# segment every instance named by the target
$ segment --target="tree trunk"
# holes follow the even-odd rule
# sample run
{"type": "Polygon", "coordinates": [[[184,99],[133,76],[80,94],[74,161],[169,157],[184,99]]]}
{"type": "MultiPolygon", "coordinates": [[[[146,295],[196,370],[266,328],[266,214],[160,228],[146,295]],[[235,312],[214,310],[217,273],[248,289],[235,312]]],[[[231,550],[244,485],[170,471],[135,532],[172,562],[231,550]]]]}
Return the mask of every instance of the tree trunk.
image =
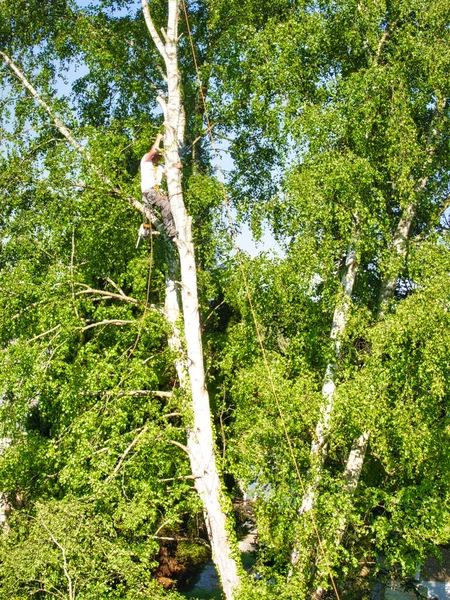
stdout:
{"type": "MultiPolygon", "coordinates": [[[[314,507],[321,478],[322,468],[327,452],[327,439],[329,431],[329,424],[333,409],[334,396],[336,388],[335,377],[341,346],[341,339],[346,327],[352,294],[358,269],[355,250],[352,245],[347,253],[344,273],[341,282],[343,293],[343,298],[337,305],[334,312],[330,336],[332,343],[332,359],[327,365],[322,388],[323,405],[315,431],[315,436],[311,445],[310,455],[311,463],[309,483],[304,494],[299,512],[300,516],[308,514],[314,507]]],[[[291,569],[297,567],[300,557],[299,543],[297,541],[291,554],[291,569]]]]}
{"type": "MultiPolygon", "coordinates": [[[[348,497],[350,503],[358,485],[363,466],[368,443],[370,436],[370,432],[365,431],[354,441],[348,458],[343,476],[344,480],[344,490],[348,497]]],[[[395,232],[392,239],[391,247],[398,259],[404,261],[406,257],[407,249],[407,242],[416,212],[415,204],[410,203],[405,209],[399,221],[395,232]]],[[[389,275],[383,280],[379,296],[377,321],[381,320],[394,295],[398,269],[394,267],[389,275]]],[[[343,512],[339,518],[339,522],[334,534],[334,545],[337,547],[341,544],[347,524],[345,512],[343,512]]],[[[324,590],[319,586],[314,593],[314,600],[320,600],[323,596],[324,590]]]]}
{"type": "MultiPolygon", "coordinates": [[[[146,0],[142,0],[145,18],[155,44],[165,61],[167,80],[167,98],[157,98],[164,112],[165,135],[164,139],[167,182],[172,212],[178,234],[175,240],[178,250],[180,264],[181,294],[185,342],[187,357],[187,372],[189,380],[193,414],[193,421],[188,431],[187,448],[197,491],[203,503],[205,519],[212,549],[213,558],[219,573],[226,598],[231,600],[240,582],[237,563],[234,556],[225,509],[225,503],[216,462],[209,398],[205,380],[197,288],[196,267],[191,227],[192,221],[184,206],[179,165],[179,149],[184,137],[184,115],[181,101],[180,80],[177,55],[179,5],[177,0],[169,0],[168,24],[163,43],[153,24],[146,0]]],[[[173,309],[174,289],[166,298],[166,308],[169,297],[173,309]]],[[[180,378],[183,385],[183,373],[180,378]]]]}

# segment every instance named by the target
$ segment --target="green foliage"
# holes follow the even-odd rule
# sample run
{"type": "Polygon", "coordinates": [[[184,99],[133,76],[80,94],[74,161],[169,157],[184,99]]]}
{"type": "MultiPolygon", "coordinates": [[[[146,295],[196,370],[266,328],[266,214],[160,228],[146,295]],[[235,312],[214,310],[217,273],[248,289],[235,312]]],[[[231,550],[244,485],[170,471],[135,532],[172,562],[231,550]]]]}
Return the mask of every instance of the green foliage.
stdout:
{"type": "Polygon", "coordinates": [[[65,500],[36,504],[33,515],[27,515],[20,511],[12,516],[10,531],[3,534],[1,553],[2,598],[26,598],[38,593],[85,599],[104,598],[161,598],[166,597],[161,588],[152,577],[151,570],[156,564],[154,557],[158,547],[157,542],[147,538],[144,543],[139,543],[136,536],[131,544],[117,529],[117,523],[94,504],[67,497],[65,500]]]}
{"type": "MultiPolygon", "coordinates": [[[[230,258],[231,242],[222,207],[223,188],[211,174],[210,147],[188,36],[179,39],[187,130],[182,182],[195,236],[207,372],[225,473],[231,476],[230,490],[255,484],[258,498],[255,507],[260,549],[254,577],[244,580],[241,598],[309,598],[318,585],[330,590],[328,564],[344,597],[364,597],[371,581],[361,583],[360,566],[383,555],[386,566],[409,572],[437,543],[449,543],[449,448],[448,224],[446,214],[449,180],[449,8],[443,0],[412,1],[258,2],[187,3],[203,89],[209,100],[214,135],[224,135],[235,166],[226,185],[240,219],[248,219],[257,235],[268,225],[286,249],[283,257],[230,258]],[[336,367],[337,384],[313,524],[297,515],[310,474],[310,449],[323,402],[321,387],[327,365],[334,361],[330,332],[334,309],[341,304],[345,256],[352,246],[359,266],[336,367]],[[343,474],[352,443],[364,431],[371,433],[364,466],[357,489],[349,495],[343,474]],[[407,206],[415,207],[405,256],[393,248],[393,236],[407,206]],[[390,309],[379,319],[381,283],[388,277],[397,281],[390,309]],[[306,567],[286,582],[292,546],[297,542],[306,567]],[[336,545],[336,531],[343,526],[346,536],[336,545]]],[[[197,564],[206,558],[195,524],[201,511],[185,457],[172,441],[183,445],[187,426],[167,338],[170,332],[161,311],[167,270],[165,241],[157,237],[135,249],[139,218],[126,200],[139,194],[138,162],[162,127],[154,90],[165,86],[158,68],[161,62],[145,28],[139,5],[110,1],[82,8],[70,2],[4,2],[0,6],[0,37],[3,47],[89,152],[91,161],[69,147],[44,113],[4,67],[0,73],[4,89],[0,102],[2,153],[0,160],[1,246],[0,262],[1,426],[0,488],[11,509],[0,543],[0,598],[23,598],[46,592],[70,597],[69,581],[77,598],[159,598],[165,595],[152,573],[158,561],[159,537],[187,537],[177,548],[178,560],[197,564]],[[55,94],[63,84],[67,96],[55,94]]],[[[166,6],[154,5],[157,27],[164,23],[166,6]]]]}

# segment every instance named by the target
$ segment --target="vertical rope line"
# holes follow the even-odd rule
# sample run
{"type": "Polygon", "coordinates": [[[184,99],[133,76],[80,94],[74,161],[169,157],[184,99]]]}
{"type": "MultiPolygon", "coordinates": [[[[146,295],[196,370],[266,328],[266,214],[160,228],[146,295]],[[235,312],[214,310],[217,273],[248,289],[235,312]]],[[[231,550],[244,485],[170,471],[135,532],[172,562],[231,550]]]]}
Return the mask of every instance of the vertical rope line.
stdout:
{"type": "MultiPolygon", "coordinates": [[[[183,7],[191,50],[203,105],[209,134],[217,171],[223,194],[224,199],[224,203],[231,228],[232,236],[238,259],[240,269],[246,292],[247,297],[263,359],[268,376],[272,393],[276,403],[277,408],[296,474],[301,486],[304,495],[306,490],[298,465],[283,413],[273,379],[272,374],[265,349],[251,295],[245,270],[243,263],[231,214],[222,172],[220,166],[212,132],[206,100],[203,91],[195,50],[193,42],[185,0],[182,0],[183,7]]],[[[337,599],[340,600],[340,598],[326,553],[325,548],[318,529],[316,521],[312,512],[311,520],[333,589],[337,599]]]]}
{"type": "Polygon", "coordinates": [[[153,233],[151,221],[150,222],[150,238],[149,261],[149,268],[147,281],[146,294],[146,299],[142,316],[139,322],[138,332],[134,344],[128,354],[128,358],[131,358],[140,340],[141,333],[148,307],[151,284],[152,269],[153,263],[153,233]]]}

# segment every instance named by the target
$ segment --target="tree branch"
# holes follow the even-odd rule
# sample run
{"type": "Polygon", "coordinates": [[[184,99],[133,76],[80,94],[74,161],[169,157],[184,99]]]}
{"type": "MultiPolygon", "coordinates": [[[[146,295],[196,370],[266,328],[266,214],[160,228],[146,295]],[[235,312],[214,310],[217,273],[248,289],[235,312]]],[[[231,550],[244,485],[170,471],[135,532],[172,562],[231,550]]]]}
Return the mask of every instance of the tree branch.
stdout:
{"type": "MultiPolygon", "coordinates": [[[[148,390],[141,390],[119,391],[115,392],[114,390],[99,390],[95,391],[85,392],[82,394],[88,396],[93,396],[105,394],[111,394],[117,397],[143,397],[154,396],[164,398],[169,398],[173,397],[173,393],[168,391],[148,390]]],[[[170,414],[160,416],[162,418],[166,418],[174,416],[182,416],[181,413],[168,413],[170,414]]]]}
{"type": "Polygon", "coordinates": [[[187,475],[183,476],[180,476],[172,478],[167,478],[157,480],[160,482],[168,482],[180,480],[195,480],[197,477],[193,475],[187,475]]]}
{"type": "Polygon", "coordinates": [[[184,445],[176,441],[172,440],[167,440],[167,442],[176,446],[182,450],[189,456],[190,456],[190,452],[188,448],[184,445]]]}
{"type": "Polygon", "coordinates": [[[43,521],[38,520],[42,527],[47,531],[51,538],[53,542],[60,550],[62,554],[63,562],[63,571],[68,583],[69,600],[75,600],[75,587],[73,584],[68,570],[66,554],[64,547],[59,543],[51,531],[43,521]]]}
{"type": "Polygon", "coordinates": [[[163,230],[162,226],[153,212],[148,208],[131,196],[126,195],[121,189],[114,185],[112,181],[100,171],[87,150],[78,142],[71,131],[53,111],[49,104],[44,101],[19,68],[15,64],[8,55],[0,50],[0,55],[23,85],[28,90],[35,100],[45,111],[50,117],[60,132],[76,150],[82,154],[88,161],[92,170],[99,176],[102,181],[110,187],[112,191],[124,199],[152,222],[158,229],[163,230]]]}
{"type": "Polygon", "coordinates": [[[122,325],[133,324],[137,322],[134,320],[123,320],[117,319],[107,320],[107,319],[102,321],[94,323],[91,324],[81,328],[76,328],[79,329],[83,332],[96,327],[106,325],[122,325]]]}
{"type": "Polygon", "coordinates": [[[30,343],[35,341],[55,331],[61,327],[61,324],[58,324],[58,325],[49,330],[42,333],[28,340],[27,339],[27,343],[30,343]]]}
{"type": "Polygon", "coordinates": [[[161,39],[154,25],[150,12],[147,0],[142,0],[142,4],[145,22],[155,45],[158,50],[166,62],[167,59],[167,55],[164,44],[161,39]]]}
{"type": "Polygon", "coordinates": [[[25,77],[18,67],[15,64],[4,52],[0,51],[0,55],[8,65],[27,90],[30,92],[33,97],[44,109],[52,119],[59,130],[70,143],[73,147],[83,154],[86,154],[86,150],[74,137],[71,132],[64,124],[53,112],[50,106],[40,97],[38,93],[25,77]]]}
{"type": "Polygon", "coordinates": [[[110,482],[120,469],[126,457],[132,449],[138,442],[139,440],[148,429],[145,425],[138,434],[129,445],[121,456],[112,474],[105,480],[105,485],[110,482]]]}
{"type": "Polygon", "coordinates": [[[117,299],[124,302],[128,302],[134,305],[138,305],[139,301],[122,293],[118,294],[104,290],[95,289],[87,285],[82,283],[77,282],[74,284],[87,288],[83,290],[76,293],[75,295],[82,295],[91,293],[96,294],[110,298],[117,299]]]}

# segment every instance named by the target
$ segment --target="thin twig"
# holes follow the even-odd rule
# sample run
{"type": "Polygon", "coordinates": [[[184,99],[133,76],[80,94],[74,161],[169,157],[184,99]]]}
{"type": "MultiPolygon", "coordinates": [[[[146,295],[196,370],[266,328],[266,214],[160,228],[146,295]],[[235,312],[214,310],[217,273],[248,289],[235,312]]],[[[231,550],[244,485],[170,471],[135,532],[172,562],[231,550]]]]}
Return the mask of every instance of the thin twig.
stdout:
{"type": "Polygon", "coordinates": [[[133,440],[126,449],[120,458],[113,472],[107,479],[105,483],[109,483],[112,479],[119,471],[126,457],[132,449],[138,442],[140,438],[145,434],[149,427],[144,426],[139,433],[133,440]]]}
{"type": "Polygon", "coordinates": [[[68,569],[67,563],[66,552],[63,546],[58,542],[56,538],[51,531],[43,521],[38,520],[42,527],[47,531],[55,545],[59,548],[62,554],[63,562],[63,570],[68,583],[69,600],[75,600],[75,588],[72,582],[68,569]]]}
{"type": "Polygon", "coordinates": [[[49,330],[42,333],[28,340],[27,343],[30,343],[35,341],[55,331],[61,327],[61,324],[58,324],[58,325],[49,330]]]}

